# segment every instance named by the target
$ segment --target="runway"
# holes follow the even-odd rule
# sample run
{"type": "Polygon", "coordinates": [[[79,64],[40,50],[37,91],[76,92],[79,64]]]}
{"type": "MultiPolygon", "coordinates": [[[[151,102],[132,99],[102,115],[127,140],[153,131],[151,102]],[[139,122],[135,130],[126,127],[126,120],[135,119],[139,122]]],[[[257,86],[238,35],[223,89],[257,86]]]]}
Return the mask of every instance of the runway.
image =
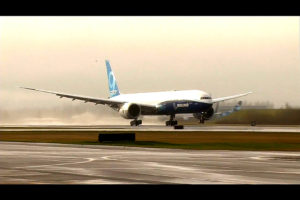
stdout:
{"type": "Polygon", "coordinates": [[[300,184],[300,152],[273,152],[251,151],[209,151],[151,148],[123,147],[91,145],[71,145],[42,143],[0,142],[0,184],[174,184],[290,184],[300,184]]]}
{"type": "Polygon", "coordinates": [[[79,130],[92,131],[148,131],[146,132],[153,131],[161,131],[165,132],[178,131],[196,132],[203,131],[214,131],[219,132],[217,131],[240,132],[300,132],[300,126],[261,126],[229,125],[185,125],[183,129],[174,129],[173,127],[169,127],[162,125],[144,125],[136,127],[132,127],[128,125],[97,125],[99,126],[91,125],[87,126],[73,125],[34,125],[20,126],[8,125],[6,126],[0,126],[0,131],[33,131],[37,130],[50,131],[75,131],[79,130]]]}

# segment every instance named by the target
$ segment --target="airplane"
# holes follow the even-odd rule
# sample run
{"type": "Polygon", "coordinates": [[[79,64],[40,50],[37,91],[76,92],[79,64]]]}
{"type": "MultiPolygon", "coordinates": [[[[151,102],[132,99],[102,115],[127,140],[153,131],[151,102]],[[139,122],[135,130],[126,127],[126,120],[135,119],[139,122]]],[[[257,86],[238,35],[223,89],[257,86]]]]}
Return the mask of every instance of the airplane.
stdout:
{"type": "Polygon", "coordinates": [[[220,102],[237,98],[250,94],[251,92],[224,97],[216,98],[213,99],[208,93],[200,90],[191,90],[151,92],[143,93],[122,94],[119,89],[117,82],[109,61],[105,60],[107,72],[109,91],[109,99],[101,98],[84,96],[51,91],[26,87],[21,87],[19,88],[47,93],[54,94],[61,98],[69,98],[73,101],[76,100],[98,104],[106,105],[119,113],[124,119],[133,119],[130,123],[131,126],[138,126],[142,124],[142,120],[140,118],[144,115],[165,115],[170,116],[170,120],[166,122],[166,126],[176,126],[178,122],[174,119],[176,114],[183,114],[190,113],[202,123],[203,123],[213,117],[214,113],[213,104],[216,104],[220,102]]]}

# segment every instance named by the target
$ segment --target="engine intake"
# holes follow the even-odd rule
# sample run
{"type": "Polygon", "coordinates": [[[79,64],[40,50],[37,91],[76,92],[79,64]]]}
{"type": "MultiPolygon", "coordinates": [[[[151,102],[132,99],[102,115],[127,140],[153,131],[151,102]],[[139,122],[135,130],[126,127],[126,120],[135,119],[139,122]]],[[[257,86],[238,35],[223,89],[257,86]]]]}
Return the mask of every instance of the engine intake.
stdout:
{"type": "Polygon", "coordinates": [[[120,114],[123,118],[128,119],[134,119],[138,118],[139,114],[140,116],[141,110],[141,109],[139,105],[132,103],[127,103],[123,105],[119,111],[120,114]]]}

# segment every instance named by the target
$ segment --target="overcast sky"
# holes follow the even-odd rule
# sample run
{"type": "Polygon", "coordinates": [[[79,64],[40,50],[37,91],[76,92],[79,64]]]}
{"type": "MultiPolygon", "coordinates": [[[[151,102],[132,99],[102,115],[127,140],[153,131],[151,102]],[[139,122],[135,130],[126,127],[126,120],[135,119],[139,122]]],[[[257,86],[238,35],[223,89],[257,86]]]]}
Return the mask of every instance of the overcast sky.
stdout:
{"type": "Polygon", "coordinates": [[[174,17],[0,17],[0,107],[12,108],[48,107],[62,105],[70,100],[60,99],[53,95],[23,90],[15,86],[23,86],[96,97],[108,97],[108,86],[104,59],[109,59],[120,89],[121,93],[148,92],[170,90],[200,89],[212,94],[213,98],[253,91],[254,93],[241,99],[248,101],[269,101],[280,107],[287,102],[293,106],[300,106],[300,63],[299,40],[299,17],[181,17],[174,17]]]}

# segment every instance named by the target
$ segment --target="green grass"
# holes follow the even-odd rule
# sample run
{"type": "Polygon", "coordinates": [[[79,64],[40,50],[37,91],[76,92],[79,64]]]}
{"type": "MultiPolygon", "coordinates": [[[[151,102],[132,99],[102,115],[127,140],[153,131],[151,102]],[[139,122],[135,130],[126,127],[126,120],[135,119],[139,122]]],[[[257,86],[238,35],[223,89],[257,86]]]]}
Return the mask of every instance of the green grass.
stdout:
{"type": "MultiPolygon", "coordinates": [[[[168,133],[164,132],[136,132],[136,142],[110,142],[98,143],[98,136],[99,132],[87,131],[44,131],[40,130],[38,131],[0,131],[0,141],[28,142],[41,143],[81,144],[82,145],[103,145],[126,146],[160,148],[196,149],[197,150],[226,150],[277,151],[300,151],[300,133],[269,133],[247,132],[189,132],[172,132],[168,133]]],[[[110,131],[109,133],[113,133],[115,131],[110,131]]]]}

